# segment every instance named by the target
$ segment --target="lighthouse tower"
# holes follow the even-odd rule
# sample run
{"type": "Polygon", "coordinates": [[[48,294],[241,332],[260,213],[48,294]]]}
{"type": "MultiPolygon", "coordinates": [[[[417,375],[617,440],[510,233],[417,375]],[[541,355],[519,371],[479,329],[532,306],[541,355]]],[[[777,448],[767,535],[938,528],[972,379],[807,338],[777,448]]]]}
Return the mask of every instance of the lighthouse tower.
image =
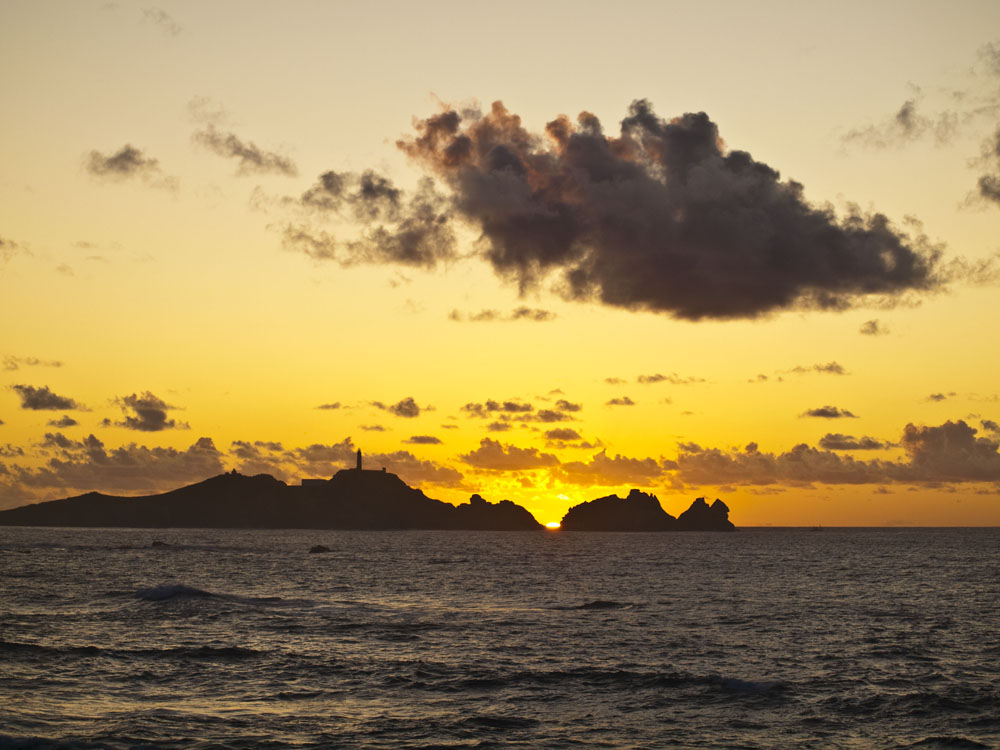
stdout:
{"type": "Polygon", "coordinates": [[[362,453],[359,447],[357,451],[357,457],[356,468],[358,472],[362,472],[362,453]]]}

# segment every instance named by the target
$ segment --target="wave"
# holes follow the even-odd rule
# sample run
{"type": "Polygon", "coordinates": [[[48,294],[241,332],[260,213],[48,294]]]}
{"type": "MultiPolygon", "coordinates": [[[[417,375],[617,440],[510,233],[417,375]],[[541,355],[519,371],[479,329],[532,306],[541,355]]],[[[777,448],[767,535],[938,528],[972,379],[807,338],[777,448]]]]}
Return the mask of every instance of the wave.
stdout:
{"type": "Polygon", "coordinates": [[[236,646],[183,646],[164,648],[110,649],[92,645],[56,646],[0,640],[0,653],[19,654],[101,656],[113,657],[218,659],[222,660],[250,658],[261,656],[266,652],[236,646]]]}
{"type": "Polygon", "coordinates": [[[598,610],[627,609],[631,608],[635,605],[611,600],[593,600],[577,605],[566,605],[553,607],[554,609],[567,611],[576,610],[598,610]]]}
{"type": "Polygon", "coordinates": [[[136,598],[142,599],[148,601],[162,601],[174,599],[189,598],[208,598],[218,596],[209,592],[196,588],[180,584],[171,584],[141,589],[135,592],[136,598]]]}

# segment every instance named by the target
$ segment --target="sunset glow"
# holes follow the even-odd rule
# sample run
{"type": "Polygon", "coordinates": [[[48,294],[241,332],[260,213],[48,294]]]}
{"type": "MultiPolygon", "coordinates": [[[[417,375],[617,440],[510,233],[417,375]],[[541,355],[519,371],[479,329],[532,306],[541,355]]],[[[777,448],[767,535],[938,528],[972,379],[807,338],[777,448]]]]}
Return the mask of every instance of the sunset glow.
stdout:
{"type": "Polygon", "coordinates": [[[6,109],[0,159],[0,509],[93,491],[127,496],[160,492],[235,469],[297,484],[353,465],[356,450],[433,498],[459,504],[473,495],[520,503],[551,530],[574,504],[639,487],[676,517],[696,497],[723,498],[736,526],[1000,525],[999,260],[1000,4],[848,4],[837,12],[780,2],[781,12],[757,14],[741,3],[716,3],[710,13],[687,6],[633,4],[629,35],[609,31],[620,19],[611,9],[565,18],[573,6],[513,4],[482,40],[482,18],[448,4],[243,4],[175,2],[151,12],[127,4],[6,2],[0,11],[0,69],[6,109]],[[430,28],[450,52],[428,54],[430,28]]]}

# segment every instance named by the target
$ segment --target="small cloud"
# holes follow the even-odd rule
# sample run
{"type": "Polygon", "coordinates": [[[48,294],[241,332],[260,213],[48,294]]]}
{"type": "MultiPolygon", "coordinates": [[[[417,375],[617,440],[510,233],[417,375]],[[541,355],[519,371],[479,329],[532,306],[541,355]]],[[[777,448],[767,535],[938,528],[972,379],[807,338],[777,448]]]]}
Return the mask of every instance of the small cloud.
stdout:
{"type": "Polygon", "coordinates": [[[508,431],[512,429],[512,425],[509,422],[495,421],[487,425],[486,430],[492,432],[504,432],[508,431]]]}
{"type": "Polygon", "coordinates": [[[422,445],[435,445],[442,444],[442,441],[438,438],[434,436],[424,435],[419,435],[415,436],[412,436],[408,439],[403,441],[404,443],[422,445]]]}
{"type": "Polygon", "coordinates": [[[79,423],[75,419],[65,414],[61,419],[55,420],[50,420],[47,424],[50,426],[61,428],[65,428],[78,425],[79,423]]]}
{"type": "Polygon", "coordinates": [[[218,155],[223,157],[236,159],[238,163],[237,175],[262,174],[278,174],[295,177],[298,173],[297,166],[289,157],[275,151],[265,151],[252,142],[244,141],[232,132],[222,132],[213,124],[209,123],[204,129],[196,131],[192,136],[192,140],[218,155]]]}
{"type": "Polygon", "coordinates": [[[375,424],[373,425],[360,425],[360,429],[371,432],[384,432],[388,429],[381,425],[375,424]]]}
{"type": "Polygon", "coordinates": [[[983,419],[985,420],[981,420],[981,425],[984,430],[989,432],[996,433],[1000,433],[1000,424],[993,420],[983,419]]]}
{"type": "Polygon", "coordinates": [[[582,410],[582,404],[570,402],[564,399],[561,399],[556,402],[556,409],[566,412],[578,412],[582,410]]]}
{"type": "Polygon", "coordinates": [[[933,402],[941,402],[946,400],[951,397],[953,397],[957,394],[954,392],[945,393],[937,392],[939,393],[934,393],[927,396],[926,401],[933,402]]]}
{"type": "Polygon", "coordinates": [[[871,320],[867,321],[860,327],[859,332],[863,335],[876,336],[889,334],[889,330],[875,318],[871,320]]]}
{"type": "Polygon", "coordinates": [[[143,21],[152,23],[171,36],[177,36],[184,30],[170,15],[160,8],[154,7],[142,9],[143,21]]]}
{"type": "Polygon", "coordinates": [[[552,441],[562,441],[581,440],[582,436],[575,430],[567,428],[557,428],[545,432],[546,439],[552,441]]]}
{"type": "Polygon", "coordinates": [[[624,397],[614,398],[605,403],[608,406],[634,406],[635,402],[625,395],[624,397]]]}
{"type": "Polygon", "coordinates": [[[106,180],[119,181],[138,177],[151,186],[176,190],[177,184],[176,178],[165,176],[160,167],[158,159],[147,156],[139,149],[127,144],[113,154],[105,155],[95,149],[90,152],[85,162],[85,168],[93,177],[106,180]]]}
{"type": "Polygon", "coordinates": [[[319,405],[315,408],[319,410],[336,410],[341,408],[341,402],[333,402],[319,405]]]}
{"type": "Polygon", "coordinates": [[[11,387],[21,398],[21,408],[29,410],[81,410],[81,406],[71,398],[60,396],[54,393],[46,385],[39,388],[28,385],[11,385],[11,387]]]}
{"type": "Polygon", "coordinates": [[[494,309],[485,309],[475,313],[463,313],[454,308],[449,315],[449,319],[458,322],[509,322],[525,320],[533,322],[545,322],[553,320],[558,316],[554,313],[548,310],[523,307],[519,307],[506,314],[494,309]]]}
{"type": "Polygon", "coordinates": [[[805,374],[813,372],[824,374],[844,375],[848,374],[845,368],[834,360],[830,362],[823,364],[818,363],[810,366],[797,366],[784,372],[799,374],[805,374]]]}
{"type": "MultiPolygon", "coordinates": [[[[676,373],[672,373],[668,375],[664,375],[660,373],[646,375],[639,375],[636,380],[638,384],[654,384],[662,382],[667,382],[673,385],[685,385],[705,382],[704,378],[690,377],[684,377],[680,376],[676,373]]],[[[607,379],[606,382],[611,382],[611,379],[607,379]]]]}
{"type": "Polygon", "coordinates": [[[389,407],[388,411],[399,417],[408,418],[414,418],[419,416],[421,410],[412,397],[408,397],[389,407]]]}
{"type": "Polygon", "coordinates": [[[71,266],[65,263],[62,263],[55,268],[56,272],[62,275],[73,277],[75,273],[71,266]]]}
{"type": "Polygon", "coordinates": [[[2,359],[2,366],[4,370],[11,371],[15,371],[24,366],[33,367],[37,366],[42,367],[51,367],[58,368],[63,366],[63,362],[56,360],[44,360],[34,357],[29,357],[21,358],[10,355],[4,355],[2,359]]]}
{"type": "Polygon", "coordinates": [[[150,432],[155,432],[170,429],[189,429],[187,424],[168,418],[167,410],[178,408],[168,404],[147,390],[142,395],[132,394],[115,400],[122,410],[124,421],[114,423],[116,426],[131,430],[150,432]]]}
{"type": "Polygon", "coordinates": [[[877,450],[892,447],[889,443],[883,442],[873,438],[865,436],[857,439],[852,436],[836,433],[829,433],[820,439],[819,446],[827,450],[838,451],[865,450],[877,450]]]}
{"type": "Polygon", "coordinates": [[[622,384],[626,382],[624,379],[616,377],[608,377],[604,379],[604,383],[611,385],[618,385],[622,384]]]}
{"type": "Polygon", "coordinates": [[[805,417],[813,417],[830,419],[839,418],[856,418],[858,416],[847,410],[843,410],[836,407],[827,405],[825,406],[809,409],[800,416],[805,417]]]}

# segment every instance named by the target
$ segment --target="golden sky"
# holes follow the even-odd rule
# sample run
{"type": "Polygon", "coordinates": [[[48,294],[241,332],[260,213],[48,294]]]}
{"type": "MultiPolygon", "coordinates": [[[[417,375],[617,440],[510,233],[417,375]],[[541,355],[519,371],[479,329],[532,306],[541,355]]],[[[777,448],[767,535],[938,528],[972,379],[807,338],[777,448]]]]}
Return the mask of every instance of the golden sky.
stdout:
{"type": "Polygon", "coordinates": [[[355,449],[435,498],[459,503],[473,493],[523,503],[542,523],[557,520],[575,503],[637,487],[654,493],[675,516],[699,495],[724,498],[737,525],[1000,525],[1000,296],[1000,5],[994,2],[928,3],[616,3],[586,10],[578,3],[469,3],[7,2],[0,8],[0,309],[0,508],[83,493],[140,494],[170,489],[234,468],[295,483],[352,465],[355,449]]]}

